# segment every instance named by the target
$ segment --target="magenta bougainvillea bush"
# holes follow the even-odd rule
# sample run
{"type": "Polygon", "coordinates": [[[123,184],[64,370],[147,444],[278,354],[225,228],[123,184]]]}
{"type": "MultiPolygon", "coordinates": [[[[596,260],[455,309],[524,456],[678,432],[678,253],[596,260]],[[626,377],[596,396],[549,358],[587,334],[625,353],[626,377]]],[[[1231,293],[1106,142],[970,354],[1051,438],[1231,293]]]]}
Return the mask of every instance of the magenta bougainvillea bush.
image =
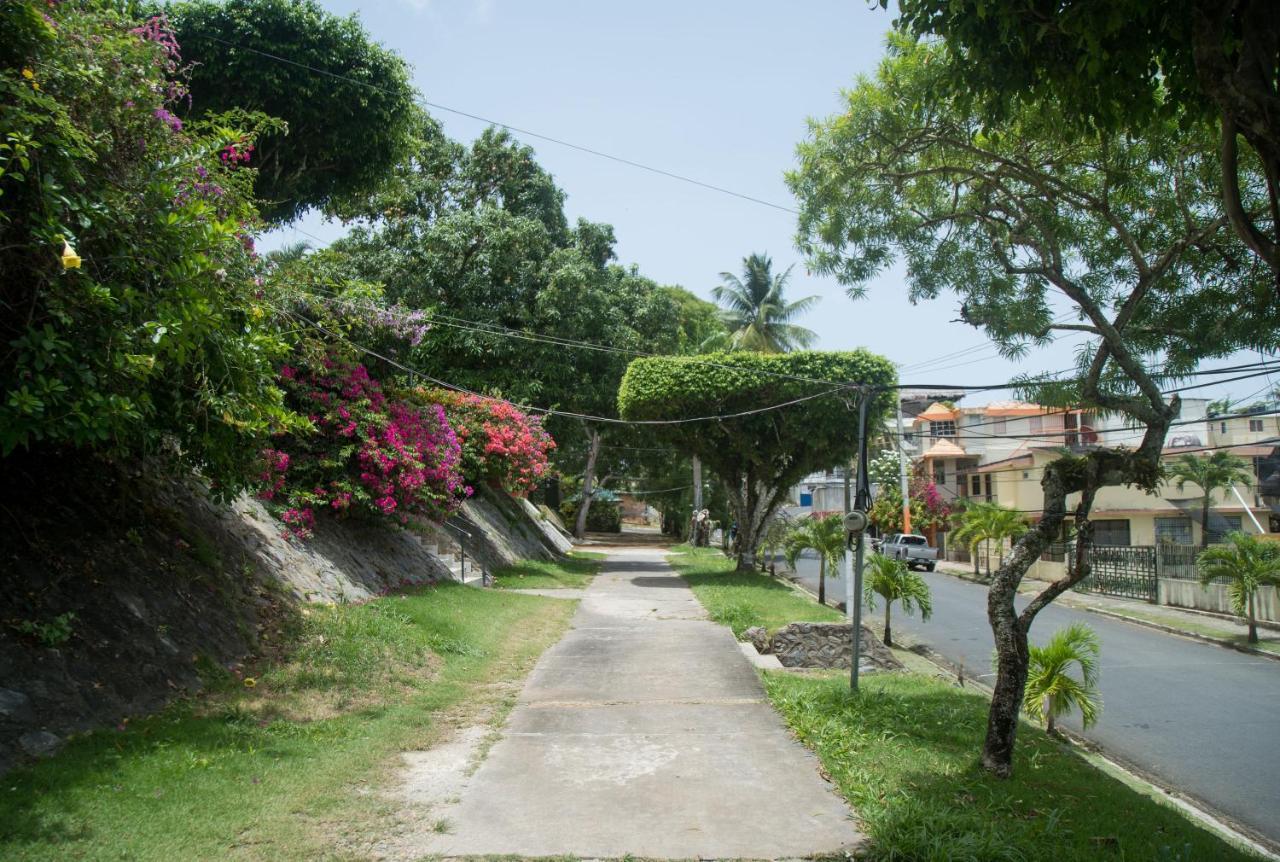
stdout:
{"type": "Polygon", "coordinates": [[[509,402],[493,398],[443,390],[418,390],[417,396],[425,402],[443,406],[462,446],[462,469],[467,480],[474,483],[485,482],[515,495],[524,495],[533,490],[548,472],[550,454],[556,443],[543,427],[541,418],[524,412],[509,402]]]}
{"type": "Polygon", "coordinates": [[[463,482],[461,444],[440,404],[410,402],[390,395],[362,364],[329,357],[313,368],[283,365],[279,380],[292,408],[309,418],[314,432],[284,435],[263,452],[259,496],[277,507],[290,532],[297,537],[308,537],[320,511],[342,516],[357,514],[407,523],[412,516],[442,521],[473,491],[463,482]]]}

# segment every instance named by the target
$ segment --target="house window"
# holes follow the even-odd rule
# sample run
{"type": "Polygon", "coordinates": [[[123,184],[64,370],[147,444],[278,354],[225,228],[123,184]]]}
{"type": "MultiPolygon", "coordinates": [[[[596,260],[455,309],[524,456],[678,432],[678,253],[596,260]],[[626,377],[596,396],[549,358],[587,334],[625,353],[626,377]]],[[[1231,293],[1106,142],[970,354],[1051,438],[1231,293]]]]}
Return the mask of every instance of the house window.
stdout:
{"type": "Polygon", "coordinates": [[[1227,434],[1227,423],[1223,420],[1220,424],[1220,433],[1224,435],[1227,434]]]}
{"type": "Polygon", "coordinates": [[[944,464],[936,464],[934,468],[933,477],[935,484],[940,485],[945,485],[946,479],[946,472],[944,464]]]}
{"type": "Polygon", "coordinates": [[[1263,419],[1250,419],[1248,422],[1248,428],[1250,432],[1263,432],[1263,419]]]}
{"type": "Polygon", "coordinates": [[[982,475],[973,475],[971,478],[971,495],[976,497],[981,495],[981,483],[982,475]]]}
{"type": "Polygon", "coordinates": [[[1093,544],[1103,546],[1128,546],[1130,542],[1130,522],[1126,519],[1112,519],[1093,521],[1093,544]]]}
{"type": "Polygon", "coordinates": [[[930,424],[930,436],[935,439],[943,437],[954,438],[956,435],[956,423],[952,420],[947,420],[943,421],[932,421],[930,424]]]}
{"type": "Polygon", "coordinates": [[[985,500],[988,502],[992,501],[993,497],[992,492],[992,475],[988,473],[989,474],[985,474],[985,500]]]}
{"type": "Polygon", "coordinates": [[[995,419],[993,426],[993,434],[998,435],[1005,435],[1007,432],[1007,422],[1005,418],[995,419]]]}
{"type": "Polygon", "coordinates": [[[1181,545],[1192,545],[1192,530],[1191,519],[1184,517],[1156,517],[1155,522],[1155,537],[1157,543],[1165,543],[1181,545]]]}
{"type": "Polygon", "coordinates": [[[1209,538],[1210,543],[1223,543],[1227,534],[1234,532],[1242,532],[1242,516],[1234,515],[1212,515],[1210,519],[1209,538]]]}
{"type": "Polygon", "coordinates": [[[1030,425],[1030,434],[1040,434],[1043,430],[1043,417],[1039,416],[1032,416],[1029,421],[1030,425]]]}

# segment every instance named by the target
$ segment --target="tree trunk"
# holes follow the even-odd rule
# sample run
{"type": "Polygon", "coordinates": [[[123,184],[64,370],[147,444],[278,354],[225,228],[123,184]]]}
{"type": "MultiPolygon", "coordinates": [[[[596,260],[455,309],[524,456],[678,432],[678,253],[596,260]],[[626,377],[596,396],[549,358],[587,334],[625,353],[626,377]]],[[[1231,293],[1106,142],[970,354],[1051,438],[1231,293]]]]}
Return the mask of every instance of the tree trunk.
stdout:
{"type": "Polygon", "coordinates": [[[978,543],[975,542],[971,547],[970,550],[972,556],[974,568],[974,574],[976,578],[981,574],[979,565],[978,548],[978,543]]]}
{"type": "Polygon", "coordinates": [[[726,485],[738,527],[736,542],[736,571],[745,572],[754,571],[756,551],[763,525],[773,513],[778,492],[756,480],[749,472],[736,483],[726,485]]]}
{"type": "Polygon", "coordinates": [[[1046,732],[1052,735],[1056,735],[1055,704],[1052,696],[1045,696],[1042,708],[1046,718],[1046,732]]]}
{"type": "Polygon", "coordinates": [[[1258,644],[1258,637],[1255,612],[1255,591],[1249,594],[1247,605],[1248,623],[1248,632],[1247,641],[1251,644],[1258,644]]]}
{"type": "Polygon", "coordinates": [[[588,428],[589,445],[587,462],[583,478],[582,497],[575,525],[574,536],[580,539],[585,536],[587,520],[594,490],[596,464],[601,444],[601,437],[599,431],[593,428],[588,428]]]}
{"type": "Polygon", "coordinates": [[[691,542],[695,547],[704,546],[709,543],[701,522],[697,521],[698,514],[703,507],[702,470],[701,460],[697,456],[693,456],[692,460],[693,498],[693,526],[691,542]]]}
{"type": "Polygon", "coordinates": [[[997,657],[997,671],[981,761],[984,768],[1003,778],[1010,776],[1019,718],[1024,694],[1029,663],[1027,633],[1019,623],[1013,601],[1018,584],[1001,569],[988,594],[988,618],[994,634],[997,657]]]}
{"type": "Polygon", "coordinates": [[[890,617],[891,611],[891,602],[886,599],[885,608],[884,635],[883,641],[886,647],[893,647],[891,633],[891,621],[890,617]]]}
{"type": "Polygon", "coordinates": [[[1210,496],[1206,493],[1202,506],[1202,517],[1201,524],[1202,528],[1201,543],[1201,549],[1208,548],[1209,540],[1210,496]]]}
{"type": "Polygon", "coordinates": [[[820,554],[819,559],[819,581],[818,600],[820,604],[825,605],[825,556],[820,554]]]}

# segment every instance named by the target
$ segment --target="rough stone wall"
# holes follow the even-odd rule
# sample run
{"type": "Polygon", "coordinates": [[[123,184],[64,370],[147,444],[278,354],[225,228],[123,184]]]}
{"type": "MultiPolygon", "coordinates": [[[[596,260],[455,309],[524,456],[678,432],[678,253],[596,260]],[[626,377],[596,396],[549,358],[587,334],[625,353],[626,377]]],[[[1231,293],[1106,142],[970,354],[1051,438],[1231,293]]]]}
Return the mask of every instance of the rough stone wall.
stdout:
{"type": "MultiPolygon", "coordinates": [[[[774,654],[784,667],[831,668],[850,668],[852,663],[852,625],[848,623],[822,623],[796,622],[776,631],[768,642],[766,652],[774,654]]],[[[860,670],[900,670],[903,666],[869,629],[863,625],[860,632],[860,670]]]]}
{"type": "MultiPolygon", "coordinates": [[[[192,483],[118,483],[105,476],[99,487],[83,493],[74,508],[31,505],[51,515],[33,519],[26,541],[7,544],[0,562],[0,774],[23,760],[56,752],[65,737],[159,709],[175,696],[201,688],[198,666],[206,661],[230,667],[254,654],[300,602],[358,602],[395,588],[452,577],[449,565],[437,555],[452,548],[452,530],[402,530],[374,524],[320,520],[314,537],[304,542],[284,538],[283,526],[257,501],[243,496],[228,505],[215,502],[192,483]],[[71,613],[71,636],[53,645],[20,630],[24,624],[46,624],[71,613]]],[[[562,547],[518,501],[489,490],[464,506],[459,518],[478,536],[466,551],[488,567],[530,557],[549,560],[562,547]]]]}

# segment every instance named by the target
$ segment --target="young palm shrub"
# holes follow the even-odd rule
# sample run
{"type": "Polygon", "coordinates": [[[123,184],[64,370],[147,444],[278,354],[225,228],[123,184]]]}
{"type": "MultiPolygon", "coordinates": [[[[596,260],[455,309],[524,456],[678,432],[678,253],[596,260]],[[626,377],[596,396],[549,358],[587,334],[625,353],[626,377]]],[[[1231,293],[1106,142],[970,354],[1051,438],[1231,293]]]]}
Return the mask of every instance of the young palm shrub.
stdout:
{"type": "Polygon", "coordinates": [[[1075,623],[1055,633],[1045,646],[1029,645],[1029,668],[1023,703],[1027,714],[1044,723],[1048,733],[1056,733],[1056,720],[1075,709],[1079,709],[1085,729],[1094,724],[1101,710],[1101,704],[1097,688],[1098,664],[1101,644],[1090,626],[1080,623],[1075,623]],[[1072,664],[1079,667],[1079,679],[1070,673],[1072,664]]]}
{"type": "Polygon", "coordinates": [[[875,595],[881,596],[885,602],[884,634],[883,639],[886,646],[892,646],[891,625],[891,607],[895,601],[900,602],[903,611],[909,614],[918,606],[923,620],[929,620],[932,610],[930,589],[920,574],[909,569],[904,562],[879,554],[872,554],[869,559],[866,571],[867,577],[864,600],[868,611],[875,611],[875,595]]]}
{"type": "Polygon", "coordinates": [[[1215,492],[1229,487],[1236,482],[1248,484],[1253,476],[1245,460],[1229,452],[1220,450],[1208,455],[1200,456],[1189,454],[1182,455],[1170,470],[1170,477],[1175,480],[1177,489],[1182,492],[1187,484],[1193,484],[1201,488],[1201,548],[1207,548],[1209,543],[1209,518],[1215,492]]]}
{"type": "Polygon", "coordinates": [[[759,561],[761,570],[774,574],[774,565],[776,552],[785,548],[787,539],[792,531],[789,523],[781,517],[775,517],[768,522],[761,532],[759,561]]]}
{"type": "MultiPolygon", "coordinates": [[[[982,543],[1001,536],[1002,518],[1001,513],[1006,511],[996,504],[988,502],[972,503],[960,516],[958,525],[951,535],[953,540],[967,544],[974,564],[974,575],[980,575],[977,549],[982,543]]],[[[990,574],[990,556],[988,552],[988,577],[990,574]]]]}
{"type": "Polygon", "coordinates": [[[822,517],[811,516],[802,520],[791,532],[786,539],[784,551],[788,565],[793,568],[802,551],[813,550],[819,555],[819,602],[825,605],[825,574],[828,567],[835,568],[846,548],[846,536],[841,515],[833,514],[822,517]]]}
{"type": "Polygon", "coordinates": [[[1227,536],[1226,544],[1204,550],[1196,559],[1202,585],[1206,585],[1218,578],[1228,578],[1228,595],[1236,614],[1246,616],[1248,625],[1248,643],[1258,643],[1255,601],[1258,588],[1264,585],[1280,586],[1280,544],[1235,531],[1227,536]]]}

